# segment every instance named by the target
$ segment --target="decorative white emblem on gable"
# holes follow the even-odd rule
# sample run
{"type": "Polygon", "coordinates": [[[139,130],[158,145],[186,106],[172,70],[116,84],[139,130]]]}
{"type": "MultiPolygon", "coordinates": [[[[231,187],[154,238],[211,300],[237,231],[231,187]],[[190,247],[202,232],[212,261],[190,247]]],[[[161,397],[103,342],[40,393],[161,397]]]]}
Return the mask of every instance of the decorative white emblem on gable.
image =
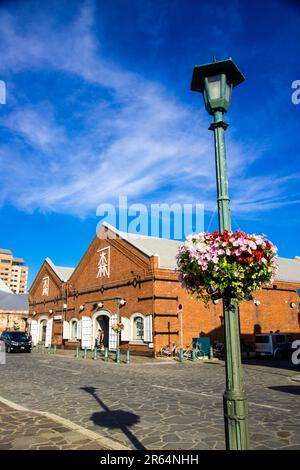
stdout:
{"type": "Polygon", "coordinates": [[[48,276],[43,278],[42,295],[48,296],[49,294],[49,278],[48,276]]]}
{"type": "Polygon", "coordinates": [[[106,277],[104,276],[110,277],[110,247],[107,247],[96,251],[100,254],[98,265],[98,267],[97,278],[106,277]]]}

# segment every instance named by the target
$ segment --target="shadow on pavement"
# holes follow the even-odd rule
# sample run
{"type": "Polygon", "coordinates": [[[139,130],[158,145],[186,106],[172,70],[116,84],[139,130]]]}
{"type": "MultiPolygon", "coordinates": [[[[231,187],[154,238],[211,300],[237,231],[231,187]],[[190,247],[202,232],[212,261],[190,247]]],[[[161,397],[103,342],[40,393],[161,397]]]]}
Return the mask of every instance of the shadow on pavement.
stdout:
{"type": "Polygon", "coordinates": [[[285,386],[277,386],[267,387],[272,390],[279,391],[296,395],[300,395],[300,386],[298,385],[289,385],[285,386]]]}
{"type": "Polygon", "coordinates": [[[90,394],[97,402],[102,407],[103,411],[93,413],[90,419],[94,424],[98,426],[105,427],[113,429],[120,429],[137,450],[145,450],[145,447],[143,445],[134,435],[128,428],[140,422],[140,417],[132,413],[121,410],[115,410],[111,411],[104,402],[100,399],[96,393],[97,388],[91,387],[80,387],[80,389],[90,394]]]}
{"type": "Polygon", "coordinates": [[[291,361],[290,359],[277,360],[268,358],[262,358],[243,358],[242,361],[243,364],[265,367],[270,367],[270,368],[287,370],[294,371],[299,371],[300,373],[300,365],[294,365],[291,361]]]}

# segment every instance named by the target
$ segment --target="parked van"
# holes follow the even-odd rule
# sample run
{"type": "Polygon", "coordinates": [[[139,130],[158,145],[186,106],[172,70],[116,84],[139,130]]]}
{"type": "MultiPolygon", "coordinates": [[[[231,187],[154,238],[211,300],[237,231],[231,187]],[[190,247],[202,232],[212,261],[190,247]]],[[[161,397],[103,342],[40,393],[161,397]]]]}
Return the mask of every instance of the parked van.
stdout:
{"type": "Polygon", "coordinates": [[[292,350],[291,346],[294,339],[290,334],[280,333],[272,333],[268,334],[259,334],[255,335],[255,352],[257,357],[266,356],[270,356],[276,359],[281,359],[285,357],[290,357],[292,350]]]}

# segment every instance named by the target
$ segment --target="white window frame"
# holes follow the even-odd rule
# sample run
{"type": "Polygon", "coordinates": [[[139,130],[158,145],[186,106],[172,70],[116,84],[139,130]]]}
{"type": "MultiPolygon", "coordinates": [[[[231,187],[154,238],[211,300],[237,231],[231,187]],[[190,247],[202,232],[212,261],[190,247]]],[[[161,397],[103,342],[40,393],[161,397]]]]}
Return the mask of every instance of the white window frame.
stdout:
{"type": "Polygon", "coordinates": [[[73,317],[69,322],[69,341],[73,342],[76,341],[77,343],[78,339],[78,336],[79,322],[78,318],[73,317]],[[77,337],[73,337],[72,334],[72,326],[75,321],[77,323],[76,336],[77,337]]]}
{"type": "MultiPolygon", "coordinates": [[[[143,339],[134,339],[134,323],[136,318],[141,317],[143,320],[144,327],[145,327],[145,315],[139,312],[135,312],[135,313],[131,315],[130,319],[131,325],[131,334],[130,343],[135,344],[146,345],[148,344],[144,342],[144,336],[143,339]]],[[[144,328],[143,329],[144,332],[144,328]]]]}
{"type": "Polygon", "coordinates": [[[37,319],[38,323],[38,332],[37,343],[38,343],[42,342],[42,338],[40,338],[41,334],[41,324],[45,319],[48,323],[49,317],[45,315],[43,315],[41,316],[37,319]]]}

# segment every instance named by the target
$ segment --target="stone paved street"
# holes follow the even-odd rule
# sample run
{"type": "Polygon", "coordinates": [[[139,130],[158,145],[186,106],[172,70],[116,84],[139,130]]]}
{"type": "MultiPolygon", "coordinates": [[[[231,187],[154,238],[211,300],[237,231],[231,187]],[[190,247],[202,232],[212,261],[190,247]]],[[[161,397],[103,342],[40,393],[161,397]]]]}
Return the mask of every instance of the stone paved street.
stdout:
{"type": "Polygon", "coordinates": [[[34,413],[15,410],[0,402],[0,421],[1,425],[0,440],[0,450],[41,450],[45,449],[50,450],[103,450],[105,448],[93,439],[85,437],[77,431],[71,430],[67,427],[60,425],[48,418],[34,413]]]}
{"type": "MultiPolygon", "coordinates": [[[[134,449],[224,449],[224,440],[222,398],[225,371],[223,362],[192,363],[188,362],[181,364],[175,361],[159,361],[143,358],[129,364],[77,359],[70,355],[53,355],[34,353],[7,355],[7,364],[1,366],[0,396],[31,410],[46,411],[67,419],[85,428],[134,449]]],[[[275,362],[248,360],[244,366],[246,389],[249,401],[251,441],[252,449],[300,449],[300,384],[292,378],[299,376],[299,368],[292,370],[285,361],[275,362]]],[[[20,415],[16,415],[16,428],[11,439],[13,427],[9,412],[1,406],[0,412],[1,420],[0,444],[21,448],[32,445],[25,432],[26,424],[21,426],[20,415]]],[[[89,446],[91,442],[79,443],[68,439],[68,432],[60,424],[55,430],[55,435],[52,439],[47,434],[44,440],[38,439],[34,447],[53,448],[53,438],[59,448],[77,448],[89,446]]],[[[29,420],[29,435],[44,436],[41,428],[48,429],[47,420],[39,418],[33,419],[24,412],[24,421],[29,420]]]]}

